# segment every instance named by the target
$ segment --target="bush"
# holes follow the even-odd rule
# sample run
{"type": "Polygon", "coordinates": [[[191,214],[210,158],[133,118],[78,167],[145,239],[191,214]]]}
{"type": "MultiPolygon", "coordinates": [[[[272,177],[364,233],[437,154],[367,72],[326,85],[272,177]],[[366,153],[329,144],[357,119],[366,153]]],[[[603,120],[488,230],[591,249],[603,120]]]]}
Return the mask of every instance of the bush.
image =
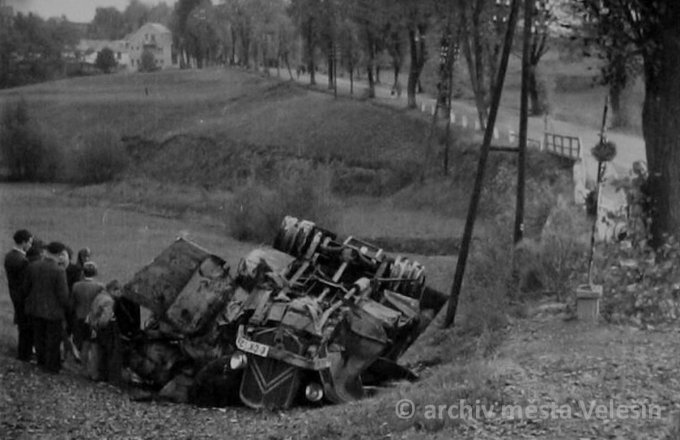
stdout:
{"type": "Polygon", "coordinates": [[[104,72],[109,73],[116,67],[117,63],[113,50],[107,47],[106,47],[97,53],[95,62],[95,66],[104,72]]]}
{"type": "Polygon", "coordinates": [[[559,300],[564,299],[574,288],[579,275],[585,273],[589,241],[589,225],[583,217],[582,212],[575,207],[561,200],[558,205],[551,213],[539,238],[523,240],[517,247],[515,253],[515,262],[519,275],[519,299],[535,297],[546,294],[555,294],[559,300]]]}
{"type": "Polygon", "coordinates": [[[498,217],[490,224],[486,233],[473,243],[472,250],[461,297],[459,302],[465,307],[461,310],[462,321],[460,327],[462,333],[472,336],[479,337],[477,350],[484,355],[495,348],[495,343],[501,338],[494,338],[495,333],[507,324],[507,315],[510,303],[508,293],[510,289],[512,277],[512,265],[507,263],[512,260],[512,231],[508,225],[512,224],[509,214],[498,217]]]}
{"type": "Polygon", "coordinates": [[[141,72],[150,72],[154,71],[158,69],[155,58],[154,54],[150,50],[146,49],[141,54],[139,69],[137,69],[141,72]]]}
{"type": "Polygon", "coordinates": [[[78,142],[73,153],[73,168],[70,176],[72,181],[82,184],[96,184],[110,181],[126,169],[128,161],[124,146],[118,133],[109,129],[96,129],[85,134],[78,142]]]}
{"type": "Polygon", "coordinates": [[[275,182],[266,185],[252,180],[244,187],[236,192],[229,214],[229,222],[231,235],[240,240],[271,242],[284,216],[289,215],[313,221],[323,227],[332,229],[335,225],[335,207],[331,200],[331,173],[326,169],[321,167],[317,168],[304,161],[291,161],[275,171],[278,177],[275,182]]]}
{"type": "Polygon", "coordinates": [[[626,240],[619,243],[607,243],[601,251],[602,258],[598,265],[599,270],[597,275],[598,281],[604,285],[603,312],[605,319],[616,323],[627,322],[641,326],[646,325],[675,324],[680,316],[680,242],[672,236],[667,238],[663,245],[656,249],[651,248],[646,241],[635,243],[626,240]]]}
{"type": "Polygon", "coordinates": [[[9,179],[21,181],[48,181],[56,178],[60,160],[59,151],[53,146],[46,142],[39,125],[29,116],[27,102],[22,99],[15,104],[8,104],[4,110],[0,124],[0,153],[9,171],[9,179]]]}

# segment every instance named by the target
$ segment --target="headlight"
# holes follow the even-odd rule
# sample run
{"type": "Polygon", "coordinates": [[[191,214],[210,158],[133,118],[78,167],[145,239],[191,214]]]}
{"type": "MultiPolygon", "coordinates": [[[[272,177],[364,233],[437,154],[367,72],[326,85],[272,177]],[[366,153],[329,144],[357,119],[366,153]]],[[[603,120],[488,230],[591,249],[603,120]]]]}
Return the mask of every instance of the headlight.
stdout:
{"type": "Polygon", "coordinates": [[[236,370],[245,368],[247,364],[247,356],[244,352],[236,351],[230,358],[229,365],[232,370],[236,370]]]}
{"type": "Polygon", "coordinates": [[[317,383],[309,383],[305,388],[305,398],[311,402],[318,402],[324,397],[324,393],[323,389],[321,385],[317,383]]]}
{"type": "Polygon", "coordinates": [[[314,345],[310,345],[307,349],[306,352],[307,356],[311,358],[314,358],[316,355],[318,351],[318,346],[314,345]]]}

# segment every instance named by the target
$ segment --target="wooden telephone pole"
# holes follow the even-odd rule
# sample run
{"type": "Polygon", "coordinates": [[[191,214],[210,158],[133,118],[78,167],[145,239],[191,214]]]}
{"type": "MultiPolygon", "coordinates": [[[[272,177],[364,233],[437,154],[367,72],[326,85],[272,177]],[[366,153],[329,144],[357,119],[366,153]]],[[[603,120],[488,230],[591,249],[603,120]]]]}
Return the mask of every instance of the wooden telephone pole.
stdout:
{"type": "Polygon", "coordinates": [[[512,0],[499,69],[497,75],[493,93],[490,111],[485,129],[474,186],[471,197],[469,207],[454,278],[447,307],[444,326],[449,327],[454,323],[458,302],[471,241],[483,184],[486,165],[493,137],[494,128],[505,79],[509,57],[511,51],[518,15],[521,0],[512,0]]]}
{"type": "Polygon", "coordinates": [[[518,152],[518,171],[515,224],[514,231],[514,243],[517,243],[523,239],[524,227],[525,177],[528,126],[528,98],[529,86],[531,42],[534,10],[534,0],[525,0],[524,17],[521,88],[520,109],[519,139],[518,152]]]}

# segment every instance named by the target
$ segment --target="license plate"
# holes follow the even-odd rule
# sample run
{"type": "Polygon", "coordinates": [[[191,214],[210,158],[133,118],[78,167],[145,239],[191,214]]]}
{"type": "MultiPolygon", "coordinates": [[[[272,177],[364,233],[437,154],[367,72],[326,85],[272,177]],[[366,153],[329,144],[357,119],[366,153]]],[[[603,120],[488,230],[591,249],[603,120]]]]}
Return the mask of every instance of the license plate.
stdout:
{"type": "Polygon", "coordinates": [[[237,348],[242,351],[259,356],[263,357],[267,357],[270,347],[264,344],[261,344],[247,339],[241,336],[238,336],[236,342],[237,348]]]}

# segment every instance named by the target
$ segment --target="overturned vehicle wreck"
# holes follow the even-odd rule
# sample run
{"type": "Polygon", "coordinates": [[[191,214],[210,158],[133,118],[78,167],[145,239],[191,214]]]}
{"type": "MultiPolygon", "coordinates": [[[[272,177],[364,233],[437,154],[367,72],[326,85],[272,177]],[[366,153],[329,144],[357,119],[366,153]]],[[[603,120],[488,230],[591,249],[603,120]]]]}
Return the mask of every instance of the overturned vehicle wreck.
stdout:
{"type": "Polygon", "coordinates": [[[342,239],[308,221],[285,217],[272,248],[256,248],[241,260],[233,272],[223,259],[184,239],[178,239],[124,285],[123,296],[151,311],[152,316],[140,333],[126,341],[125,364],[141,381],[161,389],[160,394],[175,400],[214,405],[242,403],[253,408],[287,408],[296,403],[345,402],[361,398],[386,381],[398,379],[413,380],[417,376],[395,362],[429,323],[446,300],[443,295],[425,286],[424,266],[404,258],[390,256],[377,247],[352,237],[342,239]]]}

